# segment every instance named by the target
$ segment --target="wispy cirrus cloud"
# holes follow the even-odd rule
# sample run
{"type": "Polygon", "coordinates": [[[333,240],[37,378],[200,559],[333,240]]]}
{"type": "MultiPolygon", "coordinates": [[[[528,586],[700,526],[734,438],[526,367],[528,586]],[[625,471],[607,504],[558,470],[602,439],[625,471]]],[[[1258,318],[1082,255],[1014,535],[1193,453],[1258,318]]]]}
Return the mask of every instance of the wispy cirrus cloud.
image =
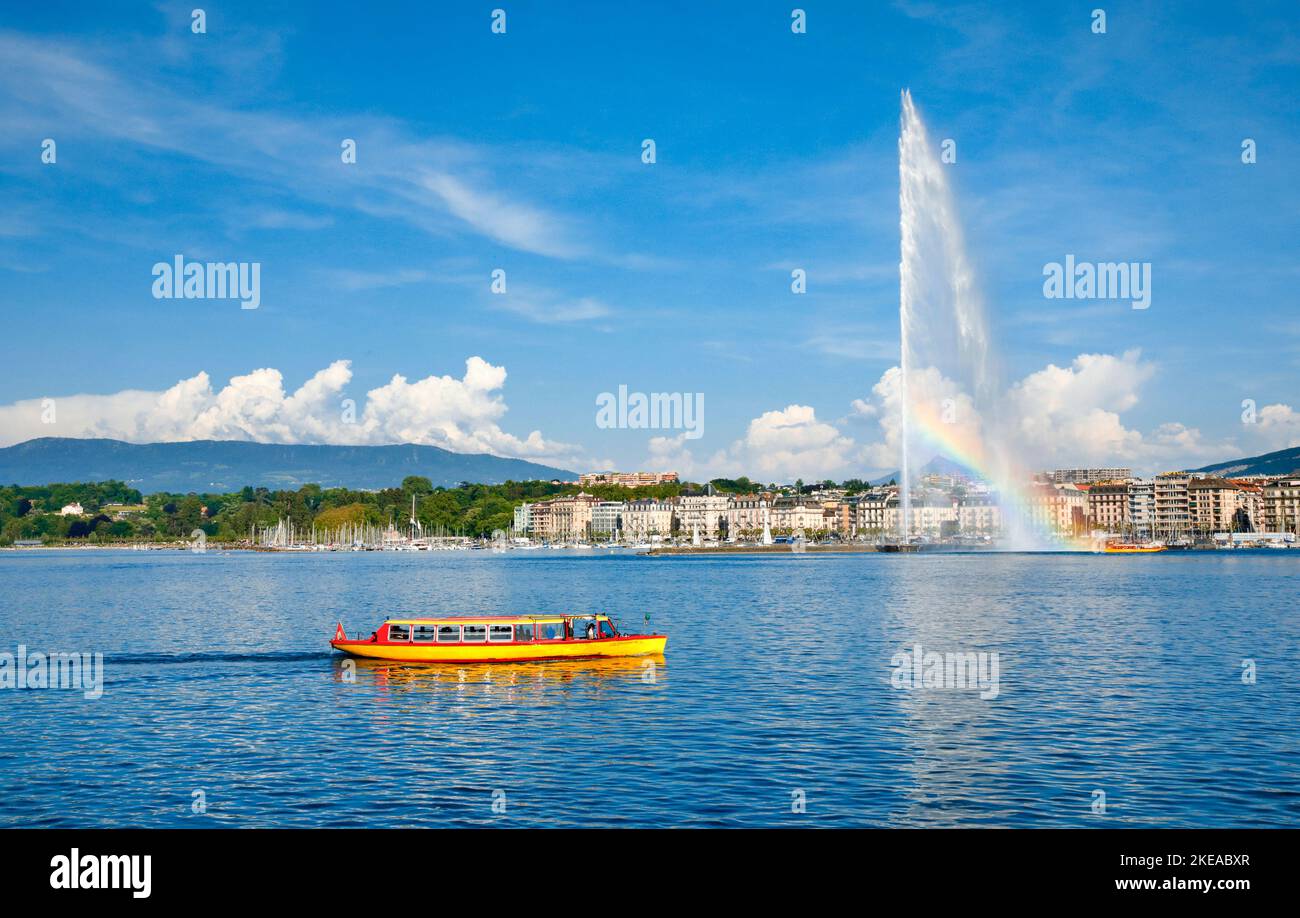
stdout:
{"type": "MultiPolygon", "coordinates": [[[[186,157],[267,187],[267,197],[288,195],[309,208],[297,211],[266,209],[264,226],[325,225],[330,210],[341,208],[400,219],[436,236],[470,234],[522,252],[562,259],[599,255],[586,241],[582,221],[556,207],[531,200],[529,191],[501,182],[499,176],[512,174],[511,162],[529,153],[439,137],[420,137],[400,121],[372,116],[315,116],[223,105],[195,87],[158,79],[157,71],[138,69],[91,43],[0,32],[0,117],[10,128],[0,146],[12,150],[57,124],[67,159],[73,149],[110,142],[186,157]],[[339,156],[343,138],[358,142],[357,164],[345,166],[339,156]]],[[[107,157],[90,157],[79,155],[81,166],[102,168],[108,176],[122,166],[107,157]]],[[[527,170],[536,171],[545,160],[529,159],[527,170]]]]}

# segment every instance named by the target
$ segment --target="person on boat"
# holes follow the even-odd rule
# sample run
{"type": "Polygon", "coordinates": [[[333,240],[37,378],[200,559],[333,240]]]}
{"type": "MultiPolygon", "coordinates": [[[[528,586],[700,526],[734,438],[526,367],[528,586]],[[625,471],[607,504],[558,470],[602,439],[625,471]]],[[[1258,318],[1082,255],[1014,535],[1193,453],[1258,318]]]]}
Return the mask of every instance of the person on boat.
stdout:
{"type": "Polygon", "coordinates": [[[586,627],[586,640],[594,640],[596,636],[596,627],[594,621],[589,621],[586,627]]]}

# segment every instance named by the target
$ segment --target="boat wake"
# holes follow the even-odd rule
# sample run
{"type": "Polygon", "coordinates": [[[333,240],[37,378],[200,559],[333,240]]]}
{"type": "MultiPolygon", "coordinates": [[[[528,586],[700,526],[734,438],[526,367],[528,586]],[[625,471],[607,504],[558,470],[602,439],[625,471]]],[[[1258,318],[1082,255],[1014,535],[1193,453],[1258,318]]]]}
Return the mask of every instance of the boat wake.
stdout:
{"type": "Polygon", "coordinates": [[[118,665],[151,665],[260,662],[278,663],[313,660],[326,660],[333,657],[332,651],[281,651],[282,652],[240,653],[224,653],[202,652],[173,654],[169,653],[125,654],[105,654],[105,664],[118,665]]]}

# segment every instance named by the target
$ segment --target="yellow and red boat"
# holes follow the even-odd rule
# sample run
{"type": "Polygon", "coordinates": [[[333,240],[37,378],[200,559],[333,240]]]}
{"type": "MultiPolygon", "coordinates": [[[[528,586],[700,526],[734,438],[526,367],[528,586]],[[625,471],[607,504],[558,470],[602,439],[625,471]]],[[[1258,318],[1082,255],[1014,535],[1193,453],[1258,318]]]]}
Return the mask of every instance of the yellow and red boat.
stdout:
{"type": "Polygon", "coordinates": [[[386,620],[369,638],[348,639],[340,622],[330,643],[333,648],[355,657],[408,662],[445,663],[513,662],[660,655],[666,646],[666,634],[622,634],[610,616],[601,614],[559,614],[555,615],[465,616],[438,618],[395,618],[386,620]]]}
{"type": "Polygon", "coordinates": [[[1166,546],[1159,542],[1142,543],[1122,542],[1107,542],[1104,547],[1104,553],[1132,553],[1136,554],[1161,552],[1166,550],[1166,546]]]}

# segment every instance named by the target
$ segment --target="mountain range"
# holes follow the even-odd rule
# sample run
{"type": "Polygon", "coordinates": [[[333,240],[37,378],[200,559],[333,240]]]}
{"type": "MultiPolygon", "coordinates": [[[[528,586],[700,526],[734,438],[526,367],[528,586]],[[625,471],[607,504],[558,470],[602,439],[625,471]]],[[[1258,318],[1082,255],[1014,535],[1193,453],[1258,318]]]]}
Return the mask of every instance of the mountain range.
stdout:
{"type": "Polygon", "coordinates": [[[1238,459],[1207,466],[1192,471],[1215,474],[1223,477],[1236,476],[1289,475],[1300,471],[1300,447],[1293,447],[1257,456],[1238,459]]]}
{"type": "Polygon", "coordinates": [[[288,445],[233,441],[196,441],[135,444],[109,439],[39,438],[0,449],[0,484],[41,485],[50,483],[121,480],[144,493],[167,492],[225,493],[249,486],[292,490],[308,483],[365,490],[397,486],[408,475],[426,476],[435,486],[453,487],[463,481],[490,484],[513,480],[577,480],[578,473],[521,460],[482,454],[460,454],[433,446],[408,444],[375,446],[288,445]]]}

